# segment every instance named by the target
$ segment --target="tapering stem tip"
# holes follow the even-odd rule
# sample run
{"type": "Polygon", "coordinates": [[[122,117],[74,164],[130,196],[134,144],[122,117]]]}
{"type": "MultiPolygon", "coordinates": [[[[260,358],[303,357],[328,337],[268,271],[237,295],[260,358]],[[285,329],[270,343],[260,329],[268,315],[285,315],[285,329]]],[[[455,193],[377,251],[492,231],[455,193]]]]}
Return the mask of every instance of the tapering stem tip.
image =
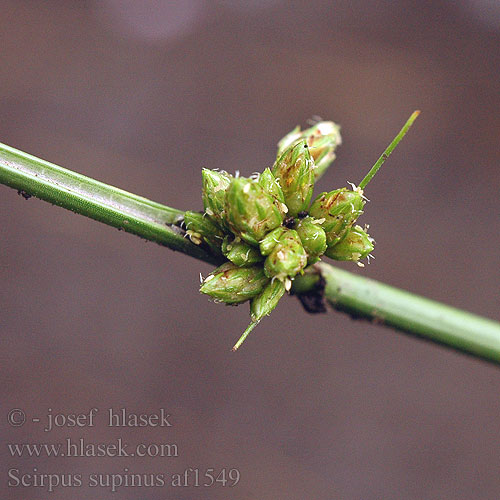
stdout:
{"type": "Polygon", "coordinates": [[[420,110],[415,110],[411,115],[405,124],[397,135],[390,144],[385,150],[367,174],[360,183],[359,186],[360,189],[364,189],[378,171],[382,165],[409,130],[415,120],[420,114],[420,110]]]}
{"type": "Polygon", "coordinates": [[[234,352],[239,348],[244,341],[248,335],[255,327],[259,322],[257,320],[256,322],[252,321],[248,326],[242,335],[233,347],[232,350],[234,352]]]}

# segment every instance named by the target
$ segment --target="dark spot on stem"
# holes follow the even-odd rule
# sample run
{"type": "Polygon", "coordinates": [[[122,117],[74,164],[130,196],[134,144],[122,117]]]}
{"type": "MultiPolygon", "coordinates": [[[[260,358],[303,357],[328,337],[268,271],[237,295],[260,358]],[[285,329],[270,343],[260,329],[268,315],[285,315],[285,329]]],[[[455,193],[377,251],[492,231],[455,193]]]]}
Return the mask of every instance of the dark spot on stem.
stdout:
{"type": "Polygon", "coordinates": [[[309,313],[314,314],[327,312],[324,294],[326,282],[320,274],[320,278],[317,283],[314,289],[304,293],[298,294],[297,296],[305,310],[309,313]]]}
{"type": "Polygon", "coordinates": [[[28,193],[24,190],[19,190],[16,192],[26,200],[30,199],[32,196],[32,195],[28,193]]]}
{"type": "Polygon", "coordinates": [[[167,224],[167,227],[173,232],[181,236],[185,236],[186,234],[186,233],[185,229],[179,226],[172,224],[167,224]]]}
{"type": "Polygon", "coordinates": [[[383,325],[385,322],[384,318],[377,310],[374,310],[370,313],[372,314],[372,318],[371,320],[372,324],[381,325],[383,325]]]}

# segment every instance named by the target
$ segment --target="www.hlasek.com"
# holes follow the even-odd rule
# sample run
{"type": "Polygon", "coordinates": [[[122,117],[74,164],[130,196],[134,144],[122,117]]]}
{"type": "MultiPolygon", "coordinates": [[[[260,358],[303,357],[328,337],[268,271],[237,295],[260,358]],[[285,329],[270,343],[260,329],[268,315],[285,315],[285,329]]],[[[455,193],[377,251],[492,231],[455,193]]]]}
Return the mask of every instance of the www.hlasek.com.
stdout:
{"type": "Polygon", "coordinates": [[[40,473],[36,467],[29,473],[23,472],[16,468],[10,468],[8,472],[8,488],[40,488],[51,493],[60,488],[79,488],[83,487],[96,488],[104,488],[109,491],[116,492],[124,488],[201,487],[234,487],[240,481],[240,471],[235,468],[208,468],[204,469],[196,468],[188,468],[179,473],[134,473],[125,468],[119,473],[92,473],[87,475],[75,473],[40,473]]]}
{"type": "Polygon", "coordinates": [[[68,438],[62,443],[15,443],[7,444],[9,452],[12,457],[157,457],[166,458],[179,456],[177,443],[140,443],[134,446],[128,444],[123,442],[121,437],[112,442],[104,443],[95,443],[86,441],[84,438],[74,439],[68,438]]]}

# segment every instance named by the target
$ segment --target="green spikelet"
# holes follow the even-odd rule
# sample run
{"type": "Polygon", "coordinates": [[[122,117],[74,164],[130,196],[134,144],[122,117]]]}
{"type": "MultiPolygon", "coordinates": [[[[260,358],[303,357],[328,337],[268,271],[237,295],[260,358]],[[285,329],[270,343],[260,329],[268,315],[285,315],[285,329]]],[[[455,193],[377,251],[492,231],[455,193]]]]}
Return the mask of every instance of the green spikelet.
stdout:
{"type": "Polygon", "coordinates": [[[277,243],[282,234],[286,231],[285,227],[280,226],[275,229],[269,232],[260,242],[259,248],[262,255],[265,256],[269,255],[277,243]]]}
{"type": "Polygon", "coordinates": [[[348,230],[345,236],[335,245],[327,248],[325,255],[333,259],[343,261],[349,261],[358,262],[369,255],[374,248],[374,240],[360,226],[356,225],[348,230]]]}
{"type": "Polygon", "coordinates": [[[238,266],[245,267],[252,265],[263,260],[264,258],[256,247],[252,246],[237,238],[236,239],[228,235],[224,239],[222,245],[222,252],[226,258],[238,266]]]}
{"type": "Polygon", "coordinates": [[[269,168],[266,168],[259,176],[258,183],[263,187],[265,191],[273,197],[275,204],[284,217],[288,213],[288,208],[285,203],[284,195],[280,185],[276,178],[274,176],[269,168]]]}
{"type": "Polygon", "coordinates": [[[308,216],[306,218],[300,219],[296,225],[296,229],[308,258],[308,265],[318,261],[320,256],[324,253],[327,247],[326,242],[326,233],[315,218],[308,216]]]}
{"type": "Polygon", "coordinates": [[[295,217],[301,212],[307,209],[311,200],[314,186],[314,174],[315,166],[310,154],[305,140],[301,140],[286,150],[274,164],[272,171],[273,174],[280,184],[288,210],[287,216],[291,217],[295,217]]]}
{"type": "Polygon", "coordinates": [[[222,228],[227,228],[224,210],[225,193],[233,177],[229,174],[223,171],[218,171],[206,169],[202,169],[202,198],[205,212],[217,222],[222,228]]]}
{"type": "Polygon", "coordinates": [[[230,304],[237,304],[253,298],[261,293],[269,280],[265,275],[261,265],[248,267],[239,267],[229,261],[216,269],[204,280],[200,288],[201,292],[210,296],[217,300],[230,304]]]}
{"type": "Polygon", "coordinates": [[[362,213],[364,202],[361,191],[351,191],[343,188],[319,195],[312,204],[310,209],[309,214],[316,219],[323,220],[321,225],[325,232],[328,246],[332,246],[339,241],[362,213]]]}
{"type": "Polygon", "coordinates": [[[258,182],[251,179],[239,178],[235,178],[231,182],[226,192],[225,204],[225,208],[227,219],[233,233],[238,236],[251,245],[258,246],[260,240],[270,231],[281,225],[283,218],[282,214],[275,204],[272,196],[266,192],[258,182]]]}
{"type": "Polygon", "coordinates": [[[374,241],[365,230],[355,224],[365,205],[363,191],[411,126],[420,112],[416,110],[358,185],[351,190],[344,188],[322,193],[311,203],[314,183],[325,171],[335,158],[335,149],[341,144],[340,127],[331,121],[321,121],[304,131],[297,127],[280,140],[275,164],[249,179],[207,169],[203,169],[203,200],[205,214],[186,212],[184,220],[188,235],[195,244],[208,246],[214,254],[222,255],[229,260],[213,271],[202,283],[200,291],[229,305],[250,301],[251,322],[232,349],[238,348],[263,317],[270,314],[286,291],[290,290],[292,280],[308,266],[320,260],[323,255],[339,261],[352,261],[363,267],[361,259],[369,256],[374,247],[374,241]]]}
{"type": "Polygon", "coordinates": [[[285,292],[285,288],[284,283],[276,279],[270,281],[259,295],[252,299],[250,307],[252,321],[257,322],[261,320],[265,316],[270,314],[274,309],[285,292]]]}
{"type": "Polygon", "coordinates": [[[289,147],[301,139],[305,139],[309,148],[311,156],[316,166],[315,173],[316,180],[324,174],[326,170],[335,159],[335,150],[341,143],[340,126],[330,121],[322,121],[311,127],[301,132],[299,125],[278,143],[278,158],[289,147]]]}
{"type": "Polygon", "coordinates": [[[297,231],[289,229],[287,229],[281,236],[271,252],[266,259],[264,263],[265,274],[270,278],[275,277],[284,282],[288,290],[291,284],[290,279],[296,276],[307,264],[307,255],[303,247],[297,231]]]}
{"type": "Polygon", "coordinates": [[[214,254],[218,255],[222,255],[221,248],[224,236],[224,233],[219,226],[214,223],[213,219],[203,214],[197,212],[187,211],[184,214],[184,223],[187,231],[185,231],[192,242],[198,245],[204,243],[208,245],[214,254]]]}

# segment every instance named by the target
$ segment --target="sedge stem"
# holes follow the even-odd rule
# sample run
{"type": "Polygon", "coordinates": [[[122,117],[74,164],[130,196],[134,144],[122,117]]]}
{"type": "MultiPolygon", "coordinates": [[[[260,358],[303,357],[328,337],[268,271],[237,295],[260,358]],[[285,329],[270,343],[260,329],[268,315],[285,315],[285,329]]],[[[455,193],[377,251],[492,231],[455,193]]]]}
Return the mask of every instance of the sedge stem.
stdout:
{"type": "MultiPolygon", "coordinates": [[[[357,318],[363,317],[379,324],[392,327],[401,332],[412,334],[500,365],[500,323],[454,308],[322,263],[316,266],[318,273],[297,276],[293,283],[292,291],[299,294],[314,293],[324,297],[332,306],[357,318]]],[[[191,242],[177,231],[179,221],[183,219],[184,212],[146,199],[94,180],[4,145],[0,144],[0,183],[11,187],[27,195],[31,195],[114,227],[122,228],[131,233],[212,264],[220,264],[221,259],[191,242]]],[[[253,321],[232,349],[237,349],[257,323],[253,321]]],[[[412,114],[413,121],[419,112],[412,114]]]]}

